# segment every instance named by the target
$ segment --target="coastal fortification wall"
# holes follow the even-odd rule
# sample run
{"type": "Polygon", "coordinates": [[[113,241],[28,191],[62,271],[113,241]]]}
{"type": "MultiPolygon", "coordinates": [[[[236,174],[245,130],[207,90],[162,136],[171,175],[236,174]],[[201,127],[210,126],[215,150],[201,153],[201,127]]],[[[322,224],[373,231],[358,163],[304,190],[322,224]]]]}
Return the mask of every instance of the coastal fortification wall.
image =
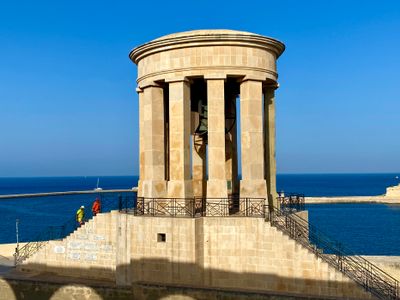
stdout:
{"type": "Polygon", "coordinates": [[[211,217],[195,218],[140,217],[116,212],[98,215],[90,222],[62,241],[53,241],[22,265],[21,269],[51,272],[59,275],[112,280],[119,286],[131,287],[137,284],[231,290],[274,293],[285,295],[306,295],[323,298],[342,299],[372,299],[357,284],[318,258],[312,253],[260,218],[211,217]]]}

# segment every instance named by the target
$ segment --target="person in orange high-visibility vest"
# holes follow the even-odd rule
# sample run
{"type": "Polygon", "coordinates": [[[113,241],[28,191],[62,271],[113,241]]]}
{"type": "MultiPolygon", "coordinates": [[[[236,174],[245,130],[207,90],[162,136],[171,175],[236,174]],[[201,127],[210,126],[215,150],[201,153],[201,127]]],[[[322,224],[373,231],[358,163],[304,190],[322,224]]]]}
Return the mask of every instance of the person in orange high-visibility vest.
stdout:
{"type": "Polygon", "coordinates": [[[99,213],[101,213],[101,203],[99,198],[96,198],[94,202],[93,201],[92,210],[93,216],[95,216],[99,213]]]}

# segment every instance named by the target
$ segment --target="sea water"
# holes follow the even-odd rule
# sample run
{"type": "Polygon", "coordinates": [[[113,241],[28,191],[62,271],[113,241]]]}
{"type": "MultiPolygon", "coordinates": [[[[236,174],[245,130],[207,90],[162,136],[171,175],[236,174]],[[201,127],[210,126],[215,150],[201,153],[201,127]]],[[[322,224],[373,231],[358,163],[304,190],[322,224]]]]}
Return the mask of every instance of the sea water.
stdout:
{"type": "MultiPolygon", "coordinates": [[[[317,227],[329,236],[338,240],[358,254],[369,255],[400,255],[400,205],[370,204],[310,204],[305,207],[309,212],[309,222],[317,227]]],[[[75,216],[76,211],[81,204],[90,207],[96,195],[75,195],[59,197],[46,197],[23,199],[6,199],[0,200],[0,243],[14,243],[16,239],[16,219],[19,219],[19,235],[20,241],[29,241],[33,239],[42,231],[49,226],[59,226],[75,216]]],[[[399,181],[396,174],[277,174],[277,190],[289,193],[302,193],[308,196],[355,196],[384,194],[387,186],[397,185],[399,181]]],[[[0,178],[0,194],[32,193],[79,190],[93,190],[97,185],[97,177],[45,177],[41,178],[0,178]]],[[[138,178],[134,176],[121,176],[117,177],[99,177],[99,186],[104,189],[129,189],[137,185],[138,178]]]]}

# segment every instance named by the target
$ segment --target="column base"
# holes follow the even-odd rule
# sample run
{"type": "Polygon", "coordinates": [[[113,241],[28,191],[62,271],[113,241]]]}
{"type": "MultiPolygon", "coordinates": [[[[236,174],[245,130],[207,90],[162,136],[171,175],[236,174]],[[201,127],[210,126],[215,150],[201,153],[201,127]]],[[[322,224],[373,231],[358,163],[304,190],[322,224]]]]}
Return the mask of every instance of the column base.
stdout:
{"type": "Polygon", "coordinates": [[[238,194],[239,194],[240,190],[239,192],[239,181],[237,179],[233,179],[231,182],[231,192],[233,195],[238,194]]]}
{"type": "Polygon", "coordinates": [[[168,181],[168,198],[193,198],[193,184],[192,180],[172,180],[168,181]]]}
{"type": "Polygon", "coordinates": [[[139,178],[138,183],[138,188],[137,197],[143,197],[143,180],[140,180],[139,178]]]}
{"type": "Polygon", "coordinates": [[[277,192],[270,192],[268,195],[268,205],[270,206],[274,206],[272,207],[280,209],[280,204],[278,200],[278,196],[277,192]]]}
{"type": "Polygon", "coordinates": [[[226,180],[222,180],[214,179],[212,180],[208,180],[207,183],[207,190],[206,197],[209,198],[228,198],[227,182],[226,180]]]}
{"type": "Polygon", "coordinates": [[[152,198],[165,198],[167,195],[167,182],[164,180],[144,180],[140,182],[138,194],[139,197],[152,198]]]}
{"type": "Polygon", "coordinates": [[[262,179],[258,179],[250,180],[246,179],[248,180],[241,180],[240,183],[240,198],[263,198],[268,199],[266,180],[262,179]]]}
{"type": "Polygon", "coordinates": [[[194,179],[193,181],[192,179],[193,187],[193,193],[194,197],[200,197],[202,198],[206,196],[206,180],[202,180],[194,179]]]}
{"type": "Polygon", "coordinates": [[[208,180],[207,183],[206,216],[225,216],[229,215],[229,204],[228,197],[227,180],[208,180]]]}

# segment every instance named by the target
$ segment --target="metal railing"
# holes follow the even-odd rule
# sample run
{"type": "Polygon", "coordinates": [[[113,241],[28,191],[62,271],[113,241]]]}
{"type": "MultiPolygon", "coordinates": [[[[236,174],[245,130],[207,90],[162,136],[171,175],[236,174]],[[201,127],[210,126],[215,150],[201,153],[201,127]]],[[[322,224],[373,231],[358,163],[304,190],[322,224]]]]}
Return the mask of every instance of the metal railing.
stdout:
{"type": "Polygon", "coordinates": [[[288,213],[288,212],[275,209],[270,215],[271,225],[279,229],[300,244],[311,251],[318,257],[346,275],[360,285],[367,291],[370,292],[379,299],[385,299],[396,300],[400,299],[399,282],[394,278],[382,270],[359,255],[355,255],[352,251],[345,247],[340,243],[328,237],[314,226],[309,224],[308,222],[295,214],[288,213]]]}
{"type": "Polygon", "coordinates": [[[258,217],[264,218],[268,215],[268,211],[265,198],[240,198],[236,197],[226,198],[149,198],[137,197],[137,206],[134,211],[135,215],[148,216],[179,217],[187,217],[191,218],[200,217],[258,217]]]}
{"type": "Polygon", "coordinates": [[[299,194],[289,193],[291,194],[282,195],[278,196],[278,202],[280,205],[281,210],[285,210],[293,212],[297,211],[301,211],[305,210],[305,198],[304,194],[299,194]]]}
{"type": "MultiPolygon", "coordinates": [[[[42,231],[31,241],[27,243],[21,248],[17,247],[14,254],[14,262],[15,266],[20,264],[25,260],[37,252],[51,240],[60,240],[66,237],[80,227],[74,216],[67,221],[61,225],[57,226],[48,226],[42,231]]],[[[101,212],[108,212],[112,210],[117,210],[127,212],[133,210],[136,204],[136,191],[125,191],[109,192],[102,191],[104,192],[98,194],[101,204],[101,212]]],[[[85,215],[85,222],[86,222],[93,217],[89,206],[85,215]]],[[[53,195],[50,193],[45,195],[45,197],[49,197],[60,196],[58,195],[53,195]]],[[[29,198],[33,197],[29,194],[29,198]]],[[[78,192],[74,192],[74,195],[78,192]]]]}

